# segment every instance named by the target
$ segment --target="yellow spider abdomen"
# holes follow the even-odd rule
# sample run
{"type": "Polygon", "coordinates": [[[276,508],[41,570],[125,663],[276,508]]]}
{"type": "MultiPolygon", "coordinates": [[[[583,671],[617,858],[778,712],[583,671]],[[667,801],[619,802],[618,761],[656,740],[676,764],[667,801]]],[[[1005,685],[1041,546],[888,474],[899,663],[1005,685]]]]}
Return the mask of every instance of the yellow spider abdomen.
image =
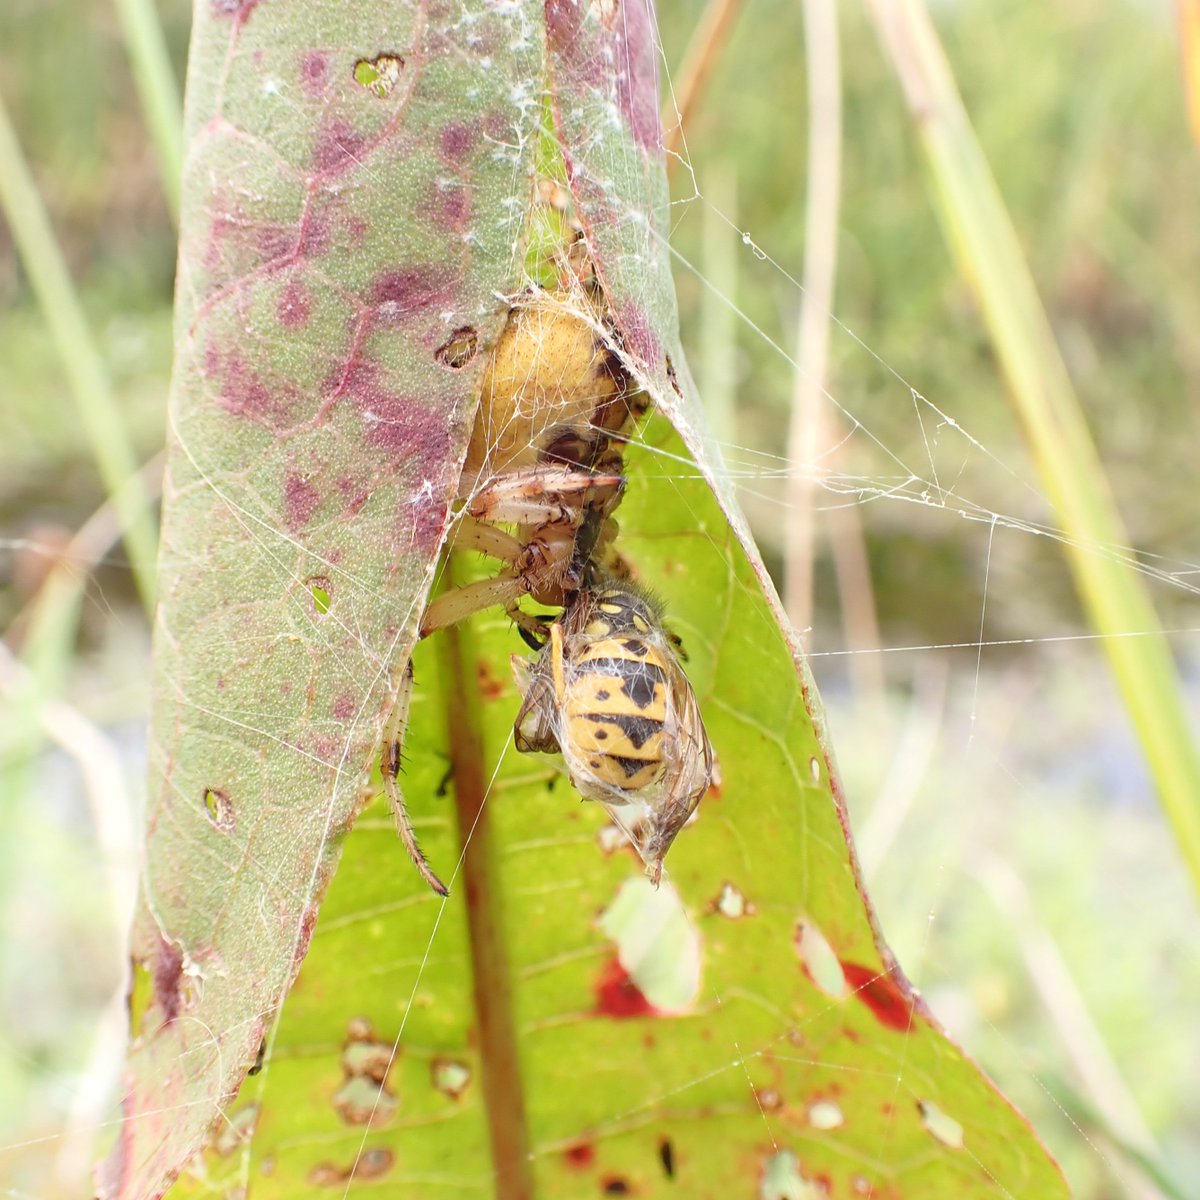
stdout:
{"type": "Polygon", "coordinates": [[[575,455],[574,440],[584,447],[595,440],[596,431],[615,421],[622,426],[629,417],[623,401],[628,386],[617,362],[597,336],[594,326],[579,313],[580,297],[548,296],[545,300],[526,303],[514,309],[491,354],[483,381],[479,414],[468,449],[466,471],[493,475],[538,464],[545,457],[585,462],[575,455]],[[560,452],[552,444],[558,437],[570,440],[560,452]],[[610,418],[605,409],[620,402],[621,410],[610,418]]]}

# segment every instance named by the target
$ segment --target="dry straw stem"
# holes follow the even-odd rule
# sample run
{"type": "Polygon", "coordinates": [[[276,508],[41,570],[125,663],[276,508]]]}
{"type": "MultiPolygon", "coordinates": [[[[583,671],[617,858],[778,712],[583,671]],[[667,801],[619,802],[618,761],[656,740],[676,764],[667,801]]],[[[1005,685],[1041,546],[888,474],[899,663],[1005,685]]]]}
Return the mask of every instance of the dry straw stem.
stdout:
{"type": "Polygon", "coordinates": [[[1090,1012],[1064,956],[1048,927],[1039,920],[1036,908],[1018,873],[1002,858],[986,853],[970,874],[988,895],[1005,921],[1004,927],[1013,931],[1032,983],[1057,1034],[1061,1048],[1087,1095],[1098,1122],[1137,1169],[1137,1173],[1128,1172],[1125,1164],[1110,1163],[1114,1174],[1118,1176],[1129,1200],[1160,1200],[1165,1193],[1141,1172],[1161,1158],[1161,1151],[1090,1012]]]}
{"type": "Polygon", "coordinates": [[[870,0],[872,17],[900,82],[930,166],[941,220],[956,257],[978,300],[1045,489],[1063,528],[1068,561],[1091,628],[1102,637],[1119,687],[1193,883],[1200,893],[1200,760],[1181,695],[1177,671],[1154,607],[1125,548],[1129,543],[1083,415],[1003,202],[967,117],[929,15],[919,0],[870,0]]]}
{"type": "Polygon", "coordinates": [[[1200,145],[1200,0],[1177,0],[1179,31],[1186,107],[1193,139],[1200,145]]]}
{"type": "MultiPolygon", "coordinates": [[[[808,151],[805,223],[803,293],[796,334],[796,369],[788,441],[789,479],[785,546],[785,596],[789,616],[798,630],[805,631],[813,621],[816,524],[815,509],[819,486],[841,437],[827,405],[829,327],[832,316],[837,263],[842,129],[839,39],[836,0],[802,0],[808,85],[808,151]]],[[[847,505],[831,508],[827,522],[848,644],[858,651],[878,651],[879,639],[868,560],[856,507],[847,505]]],[[[878,654],[856,654],[851,665],[863,692],[877,697],[884,687],[878,654]]]]}
{"type": "Polygon", "coordinates": [[[182,169],[182,112],[178,84],[171,65],[159,19],[151,0],[115,0],[144,116],[154,145],[165,195],[173,223],[178,224],[182,169]]]}
{"type": "Polygon", "coordinates": [[[717,58],[727,41],[729,32],[742,0],[711,0],[698,23],[678,74],[673,96],[673,108],[669,107],[663,118],[664,142],[668,173],[672,172],[683,150],[685,133],[717,58]]]}
{"type": "Polygon", "coordinates": [[[798,631],[808,629],[813,615],[813,565],[815,542],[815,497],[830,439],[823,405],[828,369],[829,321],[836,277],[841,147],[841,90],[837,12],[832,0],[803,0],[808,101],[808,137],[803,284],[796,339],[796,366],[788,438],[789,467],[784,592],[788,614],[798,631]]]}
{"type": "Polygon", "coordinates": [[[21,152],[5,106],[0,97],[0,201],[24,267],[53,336],[107,493],[118,513],[135,580],[147,612],[153,611],[157,536],[146,489],[139,476],[135,456],[106,367],[93,338],[37,190],[21,152]]]}

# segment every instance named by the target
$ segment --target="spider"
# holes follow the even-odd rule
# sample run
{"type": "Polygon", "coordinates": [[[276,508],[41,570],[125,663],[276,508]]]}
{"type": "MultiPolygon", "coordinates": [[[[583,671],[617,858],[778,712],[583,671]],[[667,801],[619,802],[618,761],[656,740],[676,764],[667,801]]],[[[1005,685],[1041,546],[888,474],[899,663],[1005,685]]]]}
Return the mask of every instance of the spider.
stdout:
{"type": "MultiPolygon", "coordinates": [[[[540,651],[550,635],[545,620],[522,611],[517,602],[527,594],[540,604],[561,607],[583,586],[594,564],[614,556],[616,525],[611,518],[624,489],[622,446],[649,404],[624,370],[611,344],[616,338],[598,336],[597,328],[605,328],[602,300],[595,291],[535,292],[514,306],[485,368],[478,416],[469,443],[459,490],[460,515],[451,545],[476,550],[506,565],[497,575],[447,591],[430,603],[420,623],[421,638],[492,606],[503,605],[527,644],[540,651]]],[[[400,676],[385,725],[381,769],[384,787],[403,843],[418,872],[438,895],[449,894],[419,848],[397,781],[401,760],[401,739],[412,691],[411,662],[400,676]]]]}

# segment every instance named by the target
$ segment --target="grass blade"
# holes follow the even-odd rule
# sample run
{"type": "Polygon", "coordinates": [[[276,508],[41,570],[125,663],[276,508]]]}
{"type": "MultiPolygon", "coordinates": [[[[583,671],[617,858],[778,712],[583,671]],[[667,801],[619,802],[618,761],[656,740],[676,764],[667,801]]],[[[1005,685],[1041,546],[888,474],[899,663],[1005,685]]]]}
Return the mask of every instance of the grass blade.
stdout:
{"type": "Polygon", "coordinates": [[[157,538],[147,493],[140,477],[135,455],[104,361],[98,349],[3,102],[0,97],[0,202],[22,261],[56,345],[106,490],[118,513],[135,580],[147,612],[153,611],[157,538]]]}
{"type": "Polygon", "coordinates": [[[1090,625],[1103,639],[1110,663],[1192,880],[1200,892],[1200,760],[1181,696],[1177,671],[1154,607],[1135,567],[1123,550],[1129,542],[1065,366],[991,171],[973,132],[928,13],[920,0],[871,1],[871,13],[920,132],[946,237],[976,295],[1047,494],[1067,535],[1067,559],[1090,625]]]}
{"type": "Polygon", "coordinates": [[[182,169],[182,110],[179,86],[170,62],[160,21],[151,0],[115,0],[144,116],[154,145],[165,195],[173,223],[178,225],[182,169]]]}

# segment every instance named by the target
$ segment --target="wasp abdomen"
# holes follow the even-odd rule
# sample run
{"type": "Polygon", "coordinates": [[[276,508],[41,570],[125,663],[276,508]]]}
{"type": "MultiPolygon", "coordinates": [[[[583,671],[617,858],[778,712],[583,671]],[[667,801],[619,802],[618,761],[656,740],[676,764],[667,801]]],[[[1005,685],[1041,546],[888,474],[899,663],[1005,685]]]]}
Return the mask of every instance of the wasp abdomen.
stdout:
{"type": "Polygon", "coordinates": [[[656,781],[665,768],[663,736],[667,713],[666,673],[661,665],[646,659],[647,646],[636,639],[612,638],[596,643],[574,665],[567,683],[565,700],[566,734],[574,749],[594,776],[608,786],[623,791],[636,791],[656,781]]]}

